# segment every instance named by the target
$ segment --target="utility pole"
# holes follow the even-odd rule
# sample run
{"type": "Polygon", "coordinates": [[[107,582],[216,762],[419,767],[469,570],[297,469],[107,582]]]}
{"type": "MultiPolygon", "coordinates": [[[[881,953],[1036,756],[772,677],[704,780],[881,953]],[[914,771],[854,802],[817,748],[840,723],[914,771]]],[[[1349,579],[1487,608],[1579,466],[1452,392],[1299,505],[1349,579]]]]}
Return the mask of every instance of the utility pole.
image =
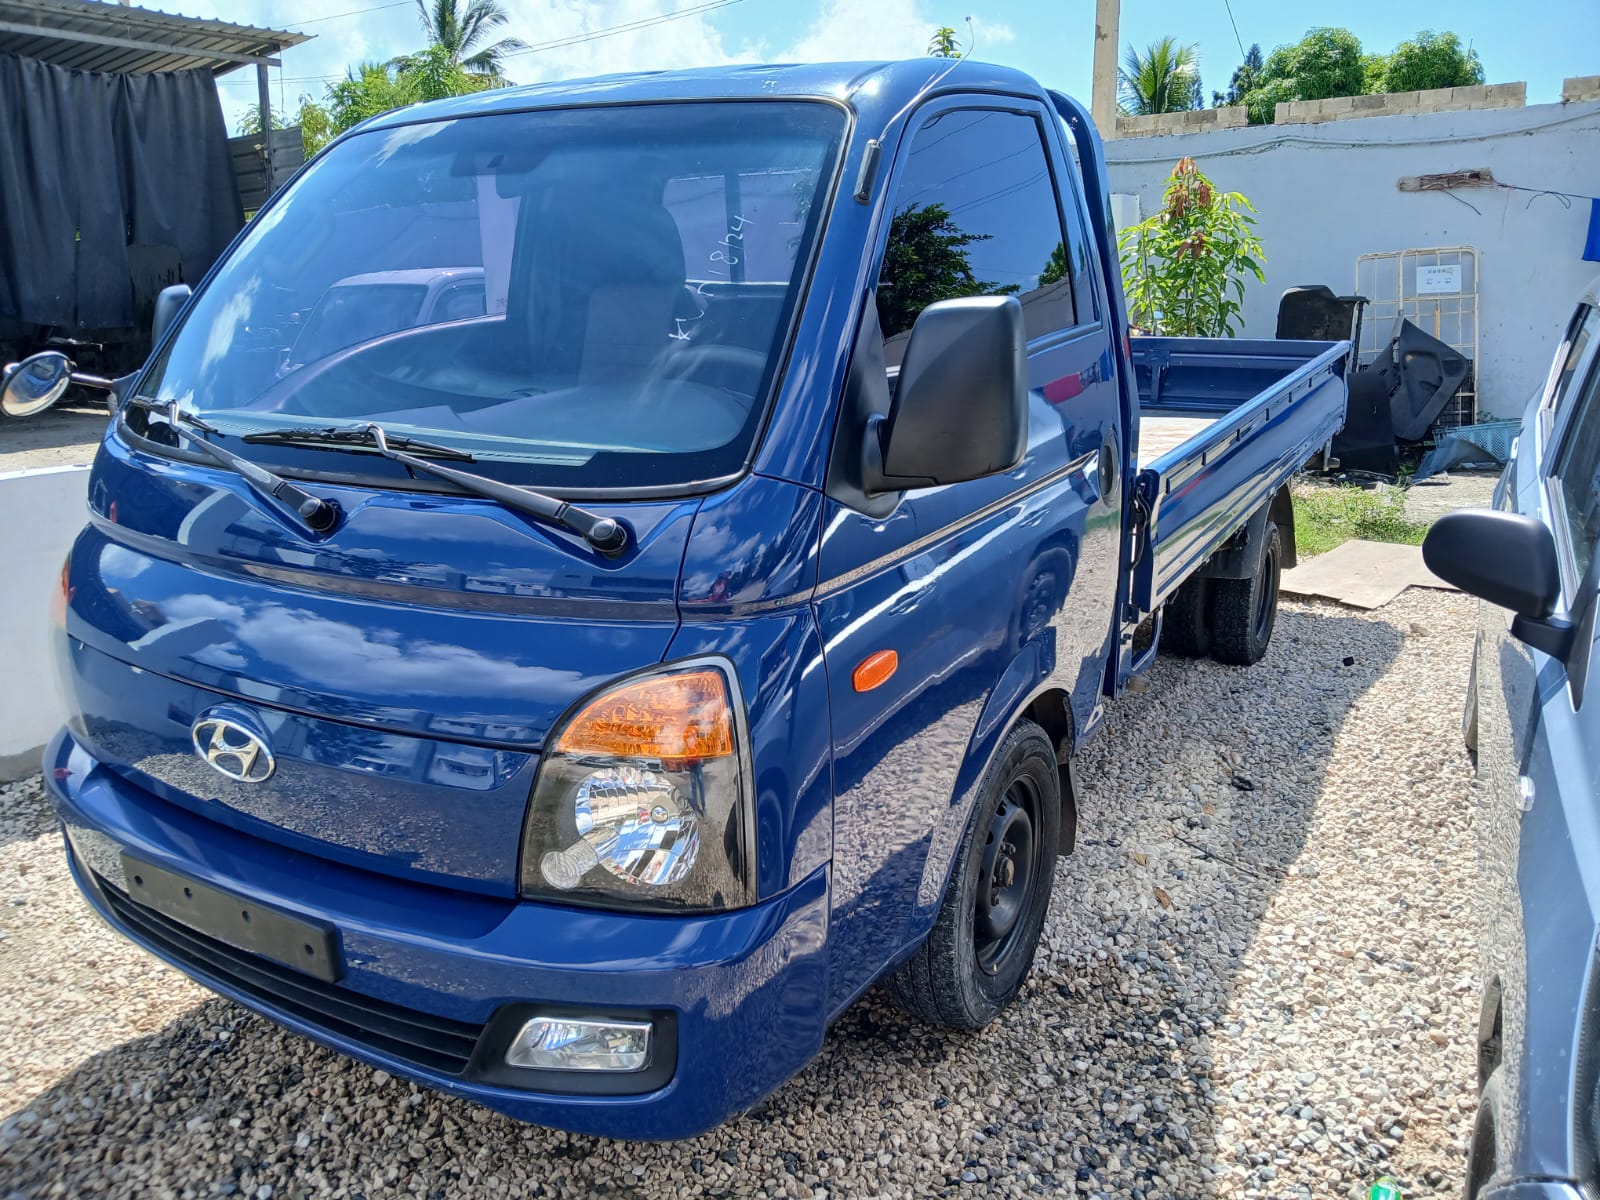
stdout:
{"type": "Polygon", "coordinates": [[[1093,66],[1091,110],[1094,121],[1103,139],[1110,140],[1116,136],[1119,26],[1120,22],[1120,0],[1097,0],[1093,66]]]}

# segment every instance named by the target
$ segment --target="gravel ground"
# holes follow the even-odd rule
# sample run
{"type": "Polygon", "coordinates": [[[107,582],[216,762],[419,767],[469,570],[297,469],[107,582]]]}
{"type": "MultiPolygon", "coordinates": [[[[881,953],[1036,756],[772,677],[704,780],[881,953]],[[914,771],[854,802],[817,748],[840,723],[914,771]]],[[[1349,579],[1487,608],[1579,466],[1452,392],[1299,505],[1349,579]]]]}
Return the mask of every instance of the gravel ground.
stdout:
{"type": "Polygon", "coordinates": [[[960,1037],[915,1026],[872,993],[837,1023],[819,1060],[756,1111],[695,1141],[667,1146],[606,1142],[539,1130],[421,1091],[291,1036],[194,986],[103,930],[73,893],[37,778],[0,791],[0,1196],[539,1196],[1063,1194],[1150,1197],[1357,1197],[1377,1175],[1394,1174],[1414,1197],[1457,1193],[1474,1100],[1473,830],[1457,721],[1470,644],[1472,602],[1454,594],[1414,590],[1374,614],[1286,603],[1268,660],[1250,670],[1163,660],[1146,691],[1121,700],[1082,760],[1082,845],[1062,866],[1037,970],[1014,1011],[990,1030],[960,1037]]]}
{"type": "Polygon", "coordinates": [[[1406,516],[1413,521],[1431,523],[1445,513],[1464,507],[1490,507],[1492,494],[1499,477],[1499,472],[1460,472],[1435,476],[1409,486],[1406,490],[1406,516]]]}

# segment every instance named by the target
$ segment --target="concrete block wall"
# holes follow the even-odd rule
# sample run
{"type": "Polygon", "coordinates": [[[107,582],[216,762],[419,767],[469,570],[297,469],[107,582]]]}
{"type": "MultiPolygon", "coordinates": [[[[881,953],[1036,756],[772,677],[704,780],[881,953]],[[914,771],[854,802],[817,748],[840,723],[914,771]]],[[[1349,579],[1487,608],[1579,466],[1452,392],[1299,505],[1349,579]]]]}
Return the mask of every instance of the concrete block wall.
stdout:
{"type": "Polygon", "coordinates": [[[1248,123],[1247,110],[1240,105],[1143,116],[1119,116],[1117,120],[1117,138],[1133,138],[1176,135],[1220,129],[1245,127],[1248,123]]]}
{"type": "Polygon", "coordinates": [[[1526,83],[1511,83],[1468,86],[1397,93],[1327,98],[1319,100],[1284,102],[1276,105],[1274,120],[1278,125],[1316,123],[1350,118],[1503,108],[1521,108],[1526,101],[1526,83]]]}
{"type": "Polygon", "coordinates": [[[1571,77],[1564,80],[1562,95],[1563,104],[1592,100],[1600,100],[1600,75],[1578,77],[1571,77]]]}

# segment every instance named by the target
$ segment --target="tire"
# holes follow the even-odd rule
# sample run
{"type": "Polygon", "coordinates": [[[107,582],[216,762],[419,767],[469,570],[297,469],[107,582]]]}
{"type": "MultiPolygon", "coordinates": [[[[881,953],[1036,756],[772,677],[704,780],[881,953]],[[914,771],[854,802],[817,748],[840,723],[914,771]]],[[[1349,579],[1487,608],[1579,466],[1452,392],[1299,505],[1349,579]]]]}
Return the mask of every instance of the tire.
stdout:
{"type": "Polygon", "coordinates": [[[1476,675],[1477,669],[1477,655],[1475,649],[1471,665],[1462,712],[1462,729],[1463,741],[1473,765],[1477,765],[1479,722],[1479,710],[1476,675]]]}
{"type": "Polygon", "coordinates": [[[1058,849],[1060,785],[1054,746],[1037,724],[1023,719],[1009,732],[984,777],[935,924],[920,948],[885,981],[892,998],[913,1016],[930,1025],[962,1029],[981,1029],[1013,1001],[1031,968],[1048,907],[1058,849]]]}
{"type": "Polygon", "coordinates": [[[1183,583],[1164,607],[1161,631],[1160,650],[1171,655],[1192,659],[1205,657],[1211,650],[1211,637],[1208,612],[1211,579],[1192,577],[1183,583]]]}
{"type": "Polygon", "coordinates": [[[1464,1200],[1475,1200],[1486,1191],[1496,1172],[1498,1154],[1496,1122],[1501,1095],[1502,1068],[1497,1067],[1487,1079],[1481,1093],[1469,1146],[1466,1175],[1463,1192],[1464,1200]]]}
{"type": "Polygon", "coordinates": [[[1279,596],[1282,548],[1278,527],[1269,520],[1263,528],[1260,552],[1254,573],[1246,579],[1212,579],[1208,615],[1211,637],[1211,655],[1219,662],[1241,666],[1253,665],[1265,655],[1275,626],[1279,596]]]}

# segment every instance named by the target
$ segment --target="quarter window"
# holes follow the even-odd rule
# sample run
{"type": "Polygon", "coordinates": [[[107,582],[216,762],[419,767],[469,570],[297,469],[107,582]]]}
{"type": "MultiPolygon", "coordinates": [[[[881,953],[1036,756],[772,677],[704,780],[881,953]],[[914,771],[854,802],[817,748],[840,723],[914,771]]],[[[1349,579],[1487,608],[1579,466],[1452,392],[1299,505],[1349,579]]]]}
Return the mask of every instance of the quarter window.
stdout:
{"type": "Polygon", "coordinates": [[[888,364],[898,364],[915,318],[933,302],[976,295],[1016,295],[1022,304],[1029,339],[1076,324],[1073,290],[1074,270],[1057,203],[1056,189],[1037,120],[1025,115],[991,110],[957,110],[941,114],[924,123],[914,138],[894,198],[889,239],[880,272],[877,300],[888,364]]]}

